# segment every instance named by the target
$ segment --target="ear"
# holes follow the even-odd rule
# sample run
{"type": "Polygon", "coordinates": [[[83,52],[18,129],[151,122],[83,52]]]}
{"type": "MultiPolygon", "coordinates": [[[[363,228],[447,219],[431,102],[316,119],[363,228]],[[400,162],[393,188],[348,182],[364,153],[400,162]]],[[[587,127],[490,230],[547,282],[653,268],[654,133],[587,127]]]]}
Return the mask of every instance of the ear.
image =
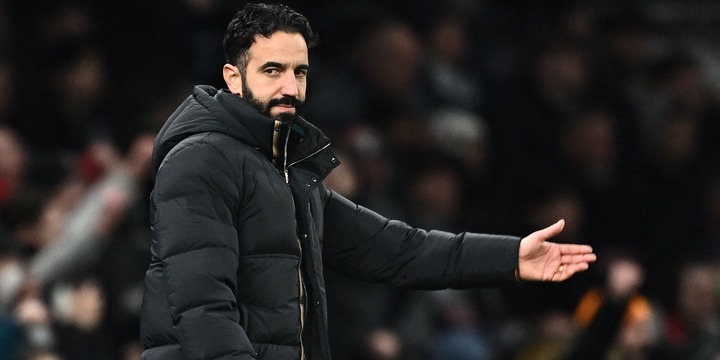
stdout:
{"type": "Polygon", "coordinates": [[[242,98],[242,83],[243,79],[238,67],[230,64],[225,64],[223,67],[223,77],[228,88],[233,94],[239,94],[242,98]]]}

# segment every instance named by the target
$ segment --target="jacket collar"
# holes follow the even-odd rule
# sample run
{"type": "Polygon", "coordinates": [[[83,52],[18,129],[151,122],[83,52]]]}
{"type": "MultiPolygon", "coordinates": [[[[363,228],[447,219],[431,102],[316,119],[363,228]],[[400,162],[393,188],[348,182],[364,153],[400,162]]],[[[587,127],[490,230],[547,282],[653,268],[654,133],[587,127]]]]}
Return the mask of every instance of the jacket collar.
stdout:
{"type": "Polygon", "coordinates": [[[283,165],[289,165],[303,160],[328,147],[330,140],[324,135],[322,131],[301,117],[299,117],[291,127],[285,122],[276,121],[261,114],[245,100],[223,88],[216,93],[214,97],[226,112],[232,117],[232,121],[240,124],[250,136],[242,140],[252,146],[257,148],[278,167],[282,169],[283,165]]]}

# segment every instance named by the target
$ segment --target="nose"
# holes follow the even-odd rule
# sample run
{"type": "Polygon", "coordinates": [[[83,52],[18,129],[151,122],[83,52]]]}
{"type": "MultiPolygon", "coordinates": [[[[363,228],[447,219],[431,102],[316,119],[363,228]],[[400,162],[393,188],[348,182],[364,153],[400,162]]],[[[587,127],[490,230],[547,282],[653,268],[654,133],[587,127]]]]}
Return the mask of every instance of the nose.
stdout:
{"type": "Polygon", "coordinates": [[[282,84],[281,91],[283,96],[298,97],[299,93],[299,88],[296,77],[293,72],[287,72],[282,79],[282,84]]]}

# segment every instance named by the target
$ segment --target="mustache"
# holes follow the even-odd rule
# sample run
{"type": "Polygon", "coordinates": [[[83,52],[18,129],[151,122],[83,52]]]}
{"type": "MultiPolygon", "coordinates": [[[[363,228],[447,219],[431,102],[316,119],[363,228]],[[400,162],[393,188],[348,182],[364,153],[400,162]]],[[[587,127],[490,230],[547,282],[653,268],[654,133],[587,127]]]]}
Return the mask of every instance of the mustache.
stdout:
{"type": "Polygon", "coordinates": [[[298,107],[303,103],[298,99],[294,97],[288,96],[284,96],[282,97],[277,99],[273,99],[269,101],[267,107],[270,108],[277,105],[289,105],[297,108],[298,107]]]}

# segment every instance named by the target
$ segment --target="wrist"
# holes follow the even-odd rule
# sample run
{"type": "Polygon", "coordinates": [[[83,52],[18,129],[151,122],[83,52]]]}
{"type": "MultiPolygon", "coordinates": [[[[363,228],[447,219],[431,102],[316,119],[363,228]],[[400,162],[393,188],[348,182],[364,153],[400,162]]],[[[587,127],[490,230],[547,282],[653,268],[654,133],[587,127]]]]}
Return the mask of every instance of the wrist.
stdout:
{"type": "Polygon", "coordinates": [[[519,264],[516,268],[515,266],[514,273],[515,279],[517,283],[522,283],[523,281],[520,275],[519,264]]]}

